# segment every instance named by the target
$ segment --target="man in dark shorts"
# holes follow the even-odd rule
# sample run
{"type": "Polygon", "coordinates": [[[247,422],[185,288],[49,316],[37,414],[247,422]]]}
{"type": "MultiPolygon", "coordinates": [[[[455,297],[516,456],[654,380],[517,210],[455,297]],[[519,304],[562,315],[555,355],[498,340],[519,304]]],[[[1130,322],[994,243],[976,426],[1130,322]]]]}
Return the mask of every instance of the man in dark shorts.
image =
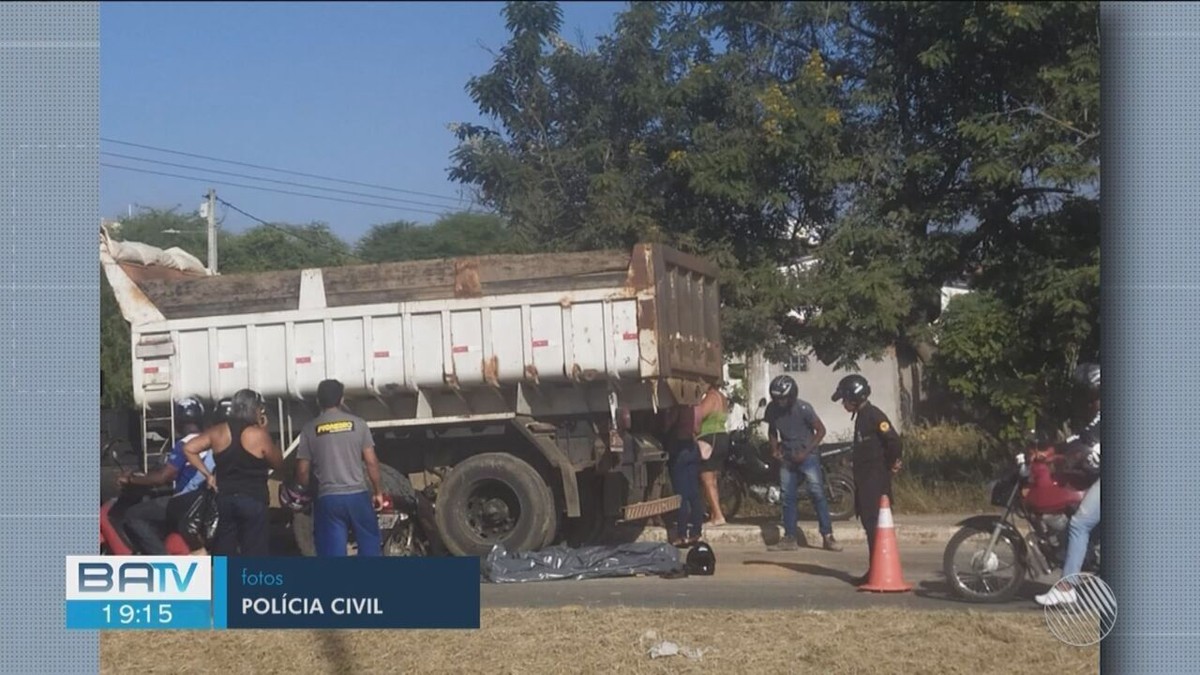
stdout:
{"type": "Polygon", "coordinates": [[[376,511],[383,507],[382,483],[372,435],[365,420],[343,409],[344,386],[336,380],[324,380],[318,386],[317,399],[323,413],[307,424],[302,433],[297,449],[296,482],[304,487],[310,485],[310,467],[317,480],[317,495],[314,505],[314,534],[316,554],[322,557],[338,557],[347,555],[348,535],[352,528],[360,556],[382,556],[382,543],[376,511]],[[372,490],[369,494],[364,487],[364,465],[372,490]]]}

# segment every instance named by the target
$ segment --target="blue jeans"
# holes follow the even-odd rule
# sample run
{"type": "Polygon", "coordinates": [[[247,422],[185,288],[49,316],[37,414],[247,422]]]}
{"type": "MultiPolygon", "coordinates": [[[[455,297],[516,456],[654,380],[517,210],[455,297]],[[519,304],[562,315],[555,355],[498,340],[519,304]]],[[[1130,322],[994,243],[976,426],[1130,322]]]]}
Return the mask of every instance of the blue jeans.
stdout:
{"type": "Polygon", "coordinates": [[[820,533],[824,536],[832,535],[832,527],[827,500],[824,488],[824,479],[819,454],[814,451],[799,465],[784,460],[781,466],[780,479],[783,503],[782,508],[784,539],[796,539],[796,527],[798,516],[797,502],[799,482],[802,476],[805,480],[810,497],[817,514],[820,533]]]}
{"type": "Polygon", "coordinates": [[[211,547],[211,554],[215,556],[269,556],[269,513],[267,504],[254,497],[238,494],[225,494],[218,491],[217,496],[218,518],[217,527],[211,547]]]}
{"type": "Polygon", "coordinates": [[[677,517],[677,531],[680,538],[686,539],[700,536],[705,515],[705,507],[701,497],[699,479],[701,459],[698,444],[694,441],[675,441],[669,454],[668,465],[673,491],[682,498],[677,517]]]}
{"type": "Polygon", "coordinates": [[[1080,572],[1087,553],[1091,532],[1100,521],[1100,482],[1098,479],[1087,491],[1077,510],[1070,518],[1067,550],[1063,570],[1063,578],[1080,572]]]}
{"type": "Polygon", "coordinates": [[[359,493],[330,495],[318,497],[314,506],[314,540],[317,557],[346,557],[349,531],[353,529],[360,557],[382,556],[382,539],[370,494],[365,491],[359,493]]]}

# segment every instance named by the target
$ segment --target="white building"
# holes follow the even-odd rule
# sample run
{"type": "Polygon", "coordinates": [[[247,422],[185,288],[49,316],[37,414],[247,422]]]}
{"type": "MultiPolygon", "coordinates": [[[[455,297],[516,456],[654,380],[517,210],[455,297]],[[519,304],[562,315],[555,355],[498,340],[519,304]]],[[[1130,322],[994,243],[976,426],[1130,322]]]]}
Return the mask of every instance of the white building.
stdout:
{"type": "MultiPolygon", "coordinates": [[[[744,388],[749,416],[753,418],[758,402],[769,397],[768,390],[771,380],[781,374],[787,374],[797,381],[800,398],[811,404],[827,428],[827,441],[847,441],[853,438],[853,420],[841,405],[832,401],[831,397],[839,380],[850,372],[858,372],[870,382],[872,390],[871,400],[887,414],[897,429],[902,430],[913,421],[913,392],[919,389],[920,375],[917,368],[902,368],[893,349],[887,350],[881,360],[859,359],[859,371],[841,370],[822,364],[810,350],[800,348],[785,363],[770,362],[758,354],[728,370],[727,381],[744,388]],[[737,373],[741,378],[730,378],[737,373]]],[[[948,285],[942,288],[942,310],[954,296],[969,292],[963,285],[948,285]]],[[[790,268],[780,269],[785,274],[810,269],[817,261],[809,256],[790,268]]],[[[803,320],[804,316],[798,312],[792,312],[795,318],[803,320]]]]}

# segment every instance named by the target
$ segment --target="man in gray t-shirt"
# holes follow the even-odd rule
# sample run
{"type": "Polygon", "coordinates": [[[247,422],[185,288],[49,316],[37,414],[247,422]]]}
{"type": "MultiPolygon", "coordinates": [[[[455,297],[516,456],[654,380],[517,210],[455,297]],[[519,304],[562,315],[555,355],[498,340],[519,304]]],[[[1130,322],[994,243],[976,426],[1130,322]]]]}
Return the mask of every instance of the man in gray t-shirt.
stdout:
{"type": "Polygon", "coordinates": [[[344,386],[336,380],[326,380],[319,383],[317,397],[323,412],[304,427],[296,450],[298,461],[296,471],[297,482],[305,488],[311,485],[311,476],[315,476],[317,485],[314,507],[314,534],[316,553],[321,557],[346,555],[349,531],[353,529],[360,556],[378,556],[382,554],[382,543],[376,513],[383,505],[379,467],[371,433],[365,421],[343,409],[344,386]],[[371,487],[371,493],[366,490],[364,484],[364,464],[371,487]]]}

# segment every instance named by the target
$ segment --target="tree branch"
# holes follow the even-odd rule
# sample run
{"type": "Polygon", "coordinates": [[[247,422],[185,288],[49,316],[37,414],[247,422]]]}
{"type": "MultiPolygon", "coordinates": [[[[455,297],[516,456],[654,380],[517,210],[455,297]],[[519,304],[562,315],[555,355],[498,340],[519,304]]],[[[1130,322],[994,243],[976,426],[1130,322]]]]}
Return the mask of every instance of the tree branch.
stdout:
{"type": "Polygon", "coordinates": [[[1081,137],[1081,140],[1077,143],[1077,147],[1100,136],[1100,132],[1086,132],[1065,121],[1053,116],[1036,106],[1023,104],[1018,100],[1011,99],[1021,107],[1008,112],[1009,116],[1021,112],[1029,112],[1048,120],[1073,133],[1081,137]]]}
{"type": "Polygon", "coordinates": [[[895,47],[895,43],[881,35],[855,24],[852,19],[847,18],[845,22],[850,29],[862,36],[874,41],[893,48],[895,47]]]}

